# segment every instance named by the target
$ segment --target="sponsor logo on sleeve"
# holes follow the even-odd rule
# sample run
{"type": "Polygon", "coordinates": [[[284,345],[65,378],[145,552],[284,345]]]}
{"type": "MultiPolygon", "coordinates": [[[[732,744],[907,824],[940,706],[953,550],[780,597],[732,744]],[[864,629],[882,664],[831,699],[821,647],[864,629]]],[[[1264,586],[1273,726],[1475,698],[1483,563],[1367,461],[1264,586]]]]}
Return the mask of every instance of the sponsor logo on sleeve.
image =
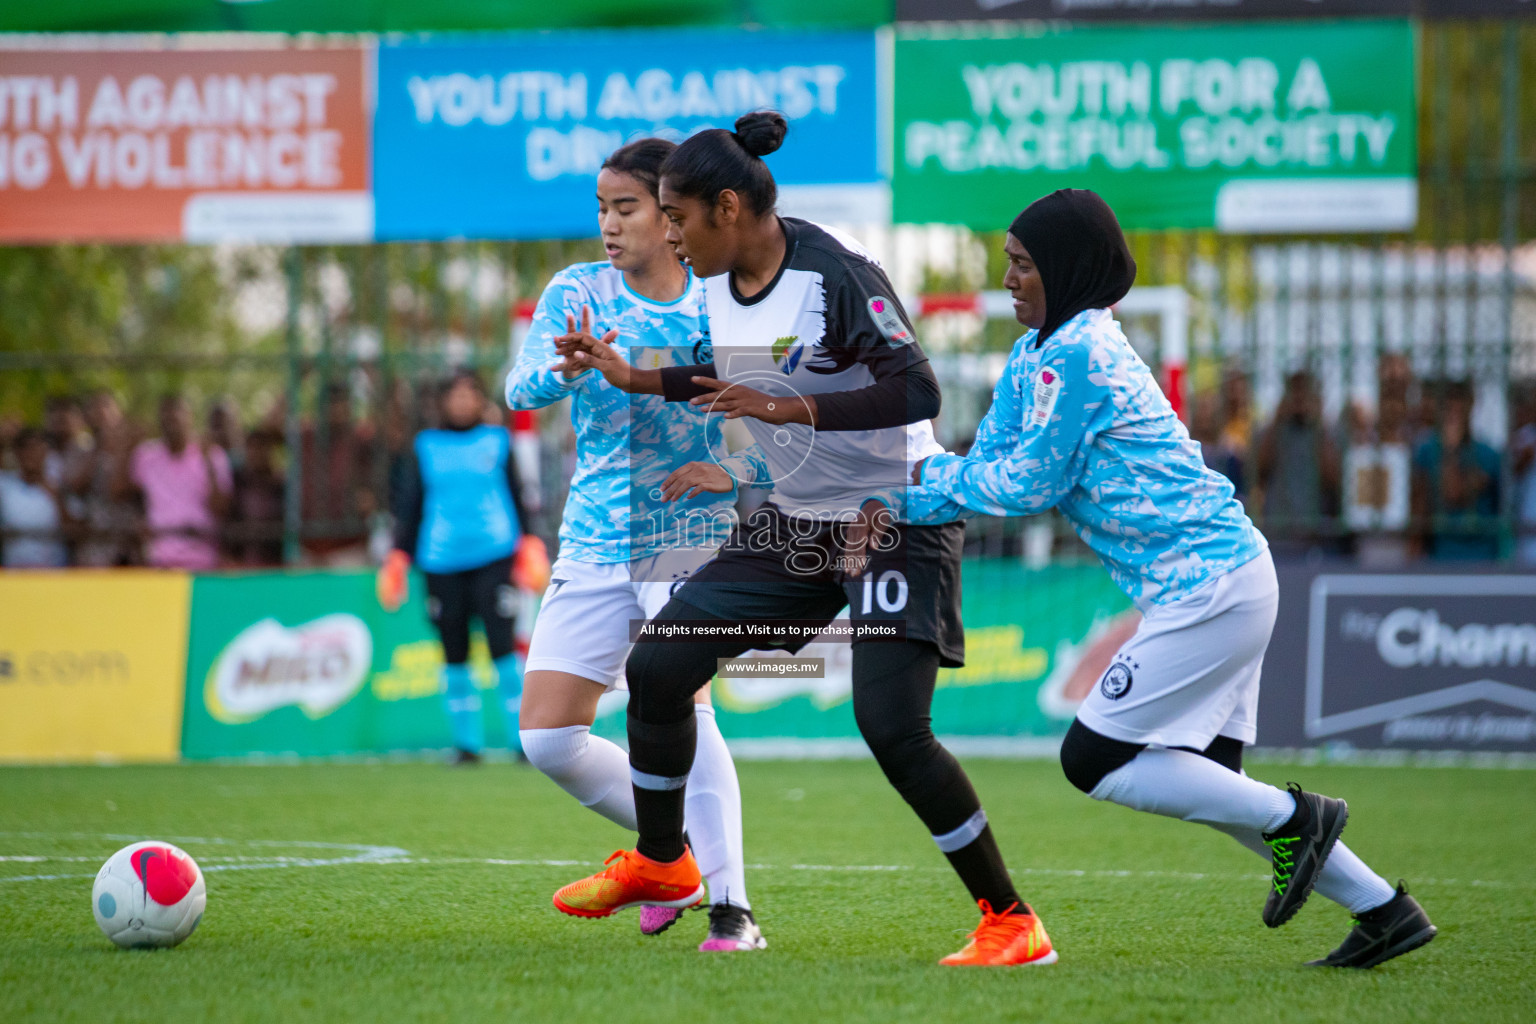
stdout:
{"type": "Polygon", "coordinates": [[[882,296],[875,296],[868,301],[868,311],[879,333],[893,344],[907,344],[914,340],[903,319],[896,304],[891,300],[882,296]]]}
{"type": "Polygon", "coordinates": [[[1047,366],[1039,371],[1034,388],[1033,405],[1030,415],[1030,426],[1043,427],[1049,423],[1062,387],[1061,375],[1047,366]]]}

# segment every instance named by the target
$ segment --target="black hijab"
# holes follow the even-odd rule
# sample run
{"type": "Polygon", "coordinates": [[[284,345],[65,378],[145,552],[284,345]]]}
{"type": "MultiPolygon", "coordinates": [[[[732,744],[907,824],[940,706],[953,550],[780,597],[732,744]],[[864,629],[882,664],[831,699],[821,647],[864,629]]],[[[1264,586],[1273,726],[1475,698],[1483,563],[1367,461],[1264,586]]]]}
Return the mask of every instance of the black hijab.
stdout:
{"type": "Polygon", "coordinates": [[[1047,315],[1035,341],[1038,346],[1068,320],[1084,310],[1109,307],[1124,297],[1135,280],[1136,266],[1113,210],[1095,193],[1089,190],[1060,189],[1030,204],[1014,221],[1008,231],[1023,245],[1038,270],[1044,288],[1047,315]]]}

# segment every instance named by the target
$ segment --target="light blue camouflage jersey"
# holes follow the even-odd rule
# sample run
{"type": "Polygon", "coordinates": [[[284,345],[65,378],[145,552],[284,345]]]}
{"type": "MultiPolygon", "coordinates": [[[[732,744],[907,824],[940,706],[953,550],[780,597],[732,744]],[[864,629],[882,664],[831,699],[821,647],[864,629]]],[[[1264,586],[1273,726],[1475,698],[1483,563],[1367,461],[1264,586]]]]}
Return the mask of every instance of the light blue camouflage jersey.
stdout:
{"type": "Polygon", "coordinates": [[[1228,479],[1204,466],[1200,450],[1107,309],[1078,313],[1037,348],[1035,330],[1018,339],[968,457],[940,454],[922,465],[922,486],[905,490],[905,519],[915,523],[939,523],[980,514],[1029,516],[1057,506],[1127,594],[1142,608],[1172,602],[1256,557],[1268,544],[1246,515],[1228,479]]]}
{"type": "Polygon", "coordinates": [[[528,333],[506,382],[506,401],[512,409],[538,409],[569,397],[578,457],[559,531],[560,555],[582,562],[613,563],[642,558],[668,548],[719,546],[735,521],[735,494],[701,494],[687,501],[661,501],[660,484],[673,470],[691,461],[719,462],[736,480],[767,481],[769,472],[756,446],[729,455],[721,430],[721,416],[708,417],[689,403],[666,403],[661,396],[625,394],[592,369],[570,380],[552,367],[559,362],[553,339],[566,333],[568,312],[579,324],[583,306],[591,308],[595,336],[618,329],[617,346],[631,362],[646,368],[712,362],[702,285],[690,274],[685,294],[671,303],[654,302],[632,291],[609,262],[572,265],[555,276],[541,296],[528,333]]]}

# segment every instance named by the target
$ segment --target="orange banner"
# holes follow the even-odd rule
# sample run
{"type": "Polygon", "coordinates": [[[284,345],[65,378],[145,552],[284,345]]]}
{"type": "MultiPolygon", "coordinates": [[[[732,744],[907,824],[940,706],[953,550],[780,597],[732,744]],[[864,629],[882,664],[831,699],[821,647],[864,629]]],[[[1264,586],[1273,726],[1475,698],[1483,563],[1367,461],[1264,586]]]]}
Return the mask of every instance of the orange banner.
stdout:
{"type": "Polygon", "coordinates": [[[311,49],[150,50],[66,49],[0,50],[0,242],[37,242],[76,239],[119,241],[193,240],[364,241],[373,237],[373,203],[369,179],[370,124],[365,74],[366,51],[359,47],[311,49]]]}

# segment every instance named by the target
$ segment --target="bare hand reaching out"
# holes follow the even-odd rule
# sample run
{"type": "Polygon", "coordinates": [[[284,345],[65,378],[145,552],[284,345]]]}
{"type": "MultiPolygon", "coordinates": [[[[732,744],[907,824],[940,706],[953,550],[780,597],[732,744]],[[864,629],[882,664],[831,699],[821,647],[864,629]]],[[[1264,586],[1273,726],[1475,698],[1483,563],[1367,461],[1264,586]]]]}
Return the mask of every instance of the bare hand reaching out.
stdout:
{"type": "Polygon", "coordinates": [[[860,507],[857,517],[844,525],[844,540],[841,562],[847,579],[855,579],[861,576],[868,566],[872,552],[885,549],[894,541],[895,515],[887,505],[877,499],[868,499],[860,507]]]}
{"type": "MultiPolygon", "coordinates": [[[[607,364],[609,371],[622,375],[622,371],[612,364],[614,360],[628,367],[611,346],[618,337],[617,329],[609,330],[600,339],[593,335],[591,309],[583,306],[579,328],[573,315],[566,313],[567,332],[553,339],[555,352],[563,358],[554,368],[560,371],[569,380],[589,369],[596,368],[603,372],[603,365],[607,364]],[[601,361],[581,358],[601,351],[601,361]]],[[[604,374],[606,380],[609,373],[604,374]]]]}
{"type": "Polygon", "coordinates": [[[589,369],[596,369],[608,383],[621,390],[634,394],[662,394],[660,373],[656,370],[639,370],[628,362],[615,346],[619,336],[618,329],[610,329],[600,337],[594,336],[590,308],[583,306],[579,328],[572,314],[566,313],[567,332],[553,339],[554,348],[563,360],[552,367],[570,379],[589,369]]]}
{"type": "Polygon", "coordinates": [[[663,499],[667,501],[685,500],[702,493],[729,493],[735,488],[736,482],[725,469],[711,462],[693,461],[675,470],[662,483],[663,499]]]}

